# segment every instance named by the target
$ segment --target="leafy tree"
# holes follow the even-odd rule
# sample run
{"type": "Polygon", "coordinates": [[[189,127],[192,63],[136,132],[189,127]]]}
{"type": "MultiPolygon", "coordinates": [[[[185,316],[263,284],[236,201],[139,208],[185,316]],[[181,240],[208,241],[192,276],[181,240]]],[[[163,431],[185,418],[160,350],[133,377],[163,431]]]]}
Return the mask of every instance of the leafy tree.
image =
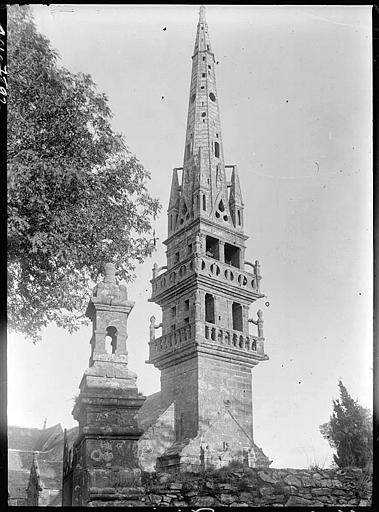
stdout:
{"type": "Polygon", "coordinates": [[[112,114],[108,105],[106,96],[98,91],[90,76],[82,73],[74,74],[57,65],[58,55],[45,37],[37,32],[29,6],[8,6],[8,65],[9,76],[8,119],[8,323],[10,330],[20,332],[35,341],[40,338],[40,329],[53,321],[71,332],[85,322],[83,313],[91,284],[97,280],[107,260],[117,262],[119,279],[131,280],[136,263],[141,262],[154,250],[151,233],[151,223],[160,209],[159,201],[150,197],[146,185],[150,175],[129,151],[122,136],[111,129],[112,114]]]}
{"type": "Polygon", "coordinates": [[[333,407],[334,411],[328,422],[320,426],[320,430],[323,436],[337,452],[334,456],[335,463],[341,468],[350,466],[363,468],[372,462],[373,446],[372,421],[372,415],[369,409],[364,408],[355,400],[350,395],[340,379],[339,381],[340,398],[333,401],[333,407]]]}

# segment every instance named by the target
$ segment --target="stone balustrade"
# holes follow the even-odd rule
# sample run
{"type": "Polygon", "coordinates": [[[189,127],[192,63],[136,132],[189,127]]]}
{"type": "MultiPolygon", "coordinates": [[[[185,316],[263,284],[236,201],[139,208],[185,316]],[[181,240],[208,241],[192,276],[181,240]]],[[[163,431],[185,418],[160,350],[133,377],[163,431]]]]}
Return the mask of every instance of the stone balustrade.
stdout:
{"type": "Polygon", "coordinates": [[[156,272],[153,276],[152,285],[152,297],[169,288],[178,282],[182,281],[184,278],[188,277],[189,273],[193,272],[194,268],[194,256],[192,255],[187,258],[162,274],[158,275],[156,272]]]}
{"type": "Polygon", "coordinates": [[[150,341],[150,358],[160,353],[168,351],[172,351],[178,348],[188,341],[194,337],[194,326],[189,324],[182,326],[167,334],[165,334],[158,338],[154,340],[150,341]]]}
{"type": "MultiPolygon", "coordinates": [[[[204,339],[214,344],[229,346],[234,349],[245,352],[252,352],[260,355],[264,355],[264,339],[253,335],[230,329],[220,328],[211,323],[204,323],[204,339]]],[[[172,332],[165,334],[158,338],[150,341],[150,360],[159,354],[176,350],[195,338],[195,324],[188,324],[178,328],[172,332]]]]}
{"type": "Polygon", "coordinates": [[[205,329],[204,336],[206,340],[222,345],[226,345],[230,347],[248,352],[254,352],[264,356],[264,339],[239,331],[218,327],[214,324],[210,323],[205,323],[205,329]]]}
{"type": "Polygon", "coordinates": [[[152,282],[152,295],[153,297],[177,283],[185,279],[189,274],[194,272],[211,276],[218,281],[230,283],[243,289],[247,289],[256,293],[260,293],[260,283],[259,265],[257,261],[254,273],[249,272],[220,261],[205,255],[192,255],[187,258],[162,274],[156,275],[152,282]]]}
{"type": "Polygon", "coordinates": [[[245,288],[260,294],[259,285],[260,276],[233,266],[202,254],[198,259],[197,271],[203,274],[207,274],[219,280],[231,283],[241,288],[245,288]]]}

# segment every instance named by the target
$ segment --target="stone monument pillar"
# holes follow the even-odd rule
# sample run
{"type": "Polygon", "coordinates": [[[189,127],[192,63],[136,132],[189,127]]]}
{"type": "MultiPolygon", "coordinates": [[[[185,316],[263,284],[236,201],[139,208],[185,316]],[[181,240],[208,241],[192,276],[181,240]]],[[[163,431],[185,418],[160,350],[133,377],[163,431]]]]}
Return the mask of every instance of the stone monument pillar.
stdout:
{"type": "Polygon", "coordinates": [[[105,278],[94,289],[86,313],[93,325],[89,366],[85,371],[80,384],[80,393],[76,401],[72,414],[79,423],[79,433],[73,447],[73,453],[65,455],[63,482],[63,506],[88,506],[111,505],[138,506],[143,490],[141,486],[141,471],[138,464],[137,453],[138,440],[142,433],[137,426],[137,414],[145,399],[138,391],[136,384],[136,374],[129,370],[126,345],[127,335],[127,319],[135,303],[128,300],[126,287],[117,283],[114,264],[108,263],[105,267],[105,278]]]}

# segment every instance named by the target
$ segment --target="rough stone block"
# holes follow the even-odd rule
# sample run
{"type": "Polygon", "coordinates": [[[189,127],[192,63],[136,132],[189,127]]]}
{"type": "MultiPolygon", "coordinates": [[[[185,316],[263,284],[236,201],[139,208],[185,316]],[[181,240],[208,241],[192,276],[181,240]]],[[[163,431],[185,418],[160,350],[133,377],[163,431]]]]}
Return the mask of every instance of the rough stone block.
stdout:
{"type": "Polygon", "coordinates": [[[276,480],[270,476],[267,472],[259,471],[258,474],[260,478],[264,481],[268,483],[272,483],[275,484],[276,482],[276,480]]]}
{"type": "MultiPolygon", "coordinates": [[[[190,498],[196,496],[198,496],[199,492],[194,490],[191,490],[187,492],[186,491],[185,496],[190,498]]],[[[191,489],[197,489],[198,487],[194,483],[188,482],[187,481],[187,485],[190,485],[191,489]]]]}
{"type": "Polygon", "coordinates": [[[292,486],[301,487],[302,485],[301,481],[299,479],[292,475],[289,475],[284,478],[284,482],[292,486]]]}
{"type": "Polygon", "coordinates": [[[168,473],[162,473],[159,477],[159,482],[162,483],[166,483],[170,481],[171,477],[172,476],[168,473]]]}
{"type": "Polygon", "coordinates": [[[181,490],[183,488],[183,484],[181,483],[171,483],[170,485],[170,489],[173,490],[181,490]]]}
{"type": "Polygon", "coordinates": [[[286,507],[291,506],[306,506],[306,507],[315,505],[314,504],[314,501],[302,498],[298,496],[290,496],[290,497],[286,503],[285,504],[286,507]]]}
{"type": "Polygon", "coordinates": [[[314,489],[312,490],[312,494],[316,496],[330,495],[331,494],[331,490],[328,488],[317,488],[319,489],[314,489]]]}
{"type": "Polygon", "coordinates": [[[222,483],[218,486],[223,490],[231,490],[229,491],[233,490],[233,486],[230,484],[226,483],[222,483]]]}
{"type": "Polygon", "coordinates": [[[151,503],[158,504],[160,504],[162,500],[162,496],[157,494],[149,494],[148,497],[151,503]]]}
{"type": "Polygon", "coordinates": [[[259,492],[261,496],[266,496],[271,495],[275,492],[274,491],[273,487],[268,486],[264,486],[259,488],[259,492]]]}
{"type": "Polygon", "coordinates": [[[333,495],[337,495],[335,496],[342,495],[340,496],[346,495],[346,492],[343,490],[339,489],[335,489],[332,491],[333,495]]]}
{"type": "Polygon", "coordinates": [[[312,498],[312,499],[316,499],[321,502],[325,505],[334,505],[336,502],[336,497],[334,497],[328,494],[329,495],[317,496],[317,498],[313,497],[312,498]]]}
{"type": "Polygon", "coordinates": [[[289,485],[285,485],[284,487],[283,485],[283,490],[285,493],[286,494],[293,494],[297,492],[297,487],[289,485]]]}
{"type": "Polygon", "coordinates": [[[314,482],[314,480],[312,478],[304,476],[301,480],[304,487],[311,487],[315,485],[314,482]]]}
{"type": "Polygon", "coordinates": [[[172,505],[172,506],[177,507],[187,507],[188,505],[186,501],[178,500],[173,500],[172,505]]]}
{"type": "Polygon", "coordinates": [[[220,496],[220,500],[223,504],[227,504],[229,505],[233,502],[235,501],[235,497],[229,494],[223,494],[223,492],[220,496]]]}
{"type": "Polygon", "coordinates": [[[283,503],[287,498],[288,497],[283,494],[282,495],[280,494],[276,494],[271,498],[276,501],[274,502],[283,503]]]}
{"type": "Polygon", "coordinates": [[[191,500],[191,506],[202,507],[208,507],[214,505],[215,501],[215,498],[211,496],[200,496],[193,500],[191,500]]]}
{"type": "Polygon", "coordinates": [[[248,492],[241,492],[239,496],[240,496],[241,501],[250,503],[251,502],[253,501],[254,497],[252,493],[248,492]]]}

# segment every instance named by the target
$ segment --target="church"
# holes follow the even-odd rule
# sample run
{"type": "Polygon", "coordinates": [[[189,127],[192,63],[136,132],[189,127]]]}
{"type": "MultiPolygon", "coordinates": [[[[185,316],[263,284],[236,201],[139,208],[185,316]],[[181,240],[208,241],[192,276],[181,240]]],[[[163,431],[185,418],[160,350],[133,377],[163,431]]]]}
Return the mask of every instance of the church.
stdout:
{"type": "MultiPolygon", "coordinates": [[[[73,414],[79,425],[74,439],[66,434],[63,441],[63,478],[62,501],[64,506],[81,506],[138,502],[144,492],[141,483],[141,472],[199,471],[225,466],[234,460],[248,467],[267,468],[272,462],[254,442],[253,419],[252,371],[257,364],[269,360],[265,352],[262,310],[249,308],[262,297],[260,263],[245,254],[247,236],[244,231],[244,206],[237,165],[225,163],[215,71],[215,56],[212,49],[204,7],[200,9],[193,54],[183,165],[173,169],[168,208],[168,233],[165,241],[167,261],[162,267],[154,263],[151,301],[161,307],[161,320],[150,317],[149,363],[161,371],[161,391],[147,397],[139,393],[136,383],[137,375],[128,368],[127,325],[134,303],[129,299],[126,287],[117,280],[117,269],[112,262],[105,266],[104,278],[94,289],[86,313],[93,326],[89,364],[83,375],[73,414]]],[[[35,496],[33,478],[32,470],[28,494],[35,496]]]]}
{"type": "Polygon", "coordinates": [[[258,310],[250,317],[250,305],[262,298],[260,263],[247,260],[245,254],[244,207],[237,165],[225,164],[215,72],[215,57],[212,49],[204,7],[201,7],[194,46],[183,166],[174,168],[168,207],[168,236],[165,241],[167,265],[153,267],[151,301],[161,306],[161,321],[150,318],[149,363],[161,371],[161,391],[145,398],[139,393],[136,384],[136,375],[127,366],[127,321],[134,304],[129,300],[125,286],[118,284],[115,264],[106,264],[104,281],[95,287],[86,313],[93,323],[90,360],[80,385],[80,393],[72,415],[79,421],[79,433],[72,450],[64,449],[63,504],[82,505],[110,499],[110,489],[119,489],[117,499],[137,499],[141,490],[141,471],[197,471],[224,466],[234,460],[251,467],[268,467],[271,462],[253,440],[252,369],[259,363],[268,359],[264,347],[262,311],[258,310]],[[107,353],[105,345],[107,337],[111,344],[111,354],[107,353]],[[256,334],[250,334],[250,323],[255,325],[256,334]]]}
{"type": "Polygon", "coordinates": [[[164,243],[167,248],[167,264],[160,268],[155,264],[153,272],[151,301],[162,307],[159,337],[155,336],[155,318],[150,321],[149,362],[161,371],[161,392],[147,398],[139,413],[139,421],[145,432],[140,441],[141,458],[151,470],[157,456],[157,468],[167,469],[172,467],[191,470],[200,464],[206,467],[208,463],[217,467],[237,459],[252,465],[268,465],[269,461],[255,445],[253,439],[253,423],[251,371],[255,365],[268,358],[264,351],[263,324],[262,314],[260,310],[250,319],[249,306],[263,296],[259,261],[251,262],[245,258],[244,208],[237,166],[225,164],[215,72],[215,57],[212,49],[204,7],[201,7],[194,46],[183,166],[173,170],[171,190],[168,207],[168,236],[164,243]],[[171,435],[159,443],[154,440],[156,429],[169,422],[171,435]],[[256,336],[249,333],[249,323],[256,324],[256,336]]]}

